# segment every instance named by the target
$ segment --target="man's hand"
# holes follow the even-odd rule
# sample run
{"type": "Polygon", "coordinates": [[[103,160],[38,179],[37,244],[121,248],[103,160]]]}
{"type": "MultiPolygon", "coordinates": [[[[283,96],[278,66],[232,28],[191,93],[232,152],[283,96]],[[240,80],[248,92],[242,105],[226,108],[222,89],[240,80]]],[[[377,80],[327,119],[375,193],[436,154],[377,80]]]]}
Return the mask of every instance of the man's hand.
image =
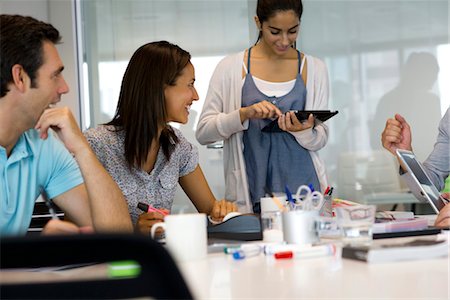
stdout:
{"type": "Polygon", "coordinates": [[[42,234],[47,235],[61,235],[68,234],[66,235],[75,234],[90,233],[94,233],[94,229],[90,226],[79,227],[74,224],[70,222],[59,220],[50,220],[45,226],[43,229],[42,234]]]}
{"type": "Polygon", "coordinates": [[[237,210],[237,206],[232,202],[223,199],[219,201],[215,201],[213,208],[210,214],[212,220],[217,222],[221,222],[226,215],[231,212],[236,212],[237,210]]]}
{"type": "Polygon", "coordinates": [[[315,120],[314,116],[311,114],[309,115],[307,120],[302,122],[299,121],[294,111],[290,111],[285,114],[281,115],[278,120],[278,124],[281,130],[295,132],[300,131],[311,128],[314,126],[315,120]]]}
{"type": "Polygon", "coordinates": [[[72,153],[76,155],[77,152],[89,148],[88,143],[84,137],[74,117],[69,108],[65,107],[59,108],[50,108],[45,110],[35,126],[35,129],[40,130],[40,137],[45,140],[48,136],[48,131],[50,127],[55,131],[68,150],[72,153]]]}
{"type": "MultiPolygon", "coordinates": [[[[447,203],[440,211],[435,222],[435,226],[438,227],[442,227],[446,228],[450,227],[450,203],[447,203]]],[[[448,200],[450,199],[450,193],[446,193],[442,194],[442,197],[448,200]]]]}
{"type": "MultiPolygon", "coordinates": [[[[147,213],[142,213],[138,218],[135,228],[136,231],[145,235],[150,235],[150,232],[153,225],[160,222],[164,222],[164,215],[160,213],[156,212],[151,212],[147,213]]],[[[162,232],[162,228],[158,228],[156,232],[157,236],[161,234],[162,232]]],[[[160,209],[163,211],[167,211],[168,214],[170,212],[169,211],[165,209],[160,209]]]]}
{"type": "Polygon", "coordinates": [[[283,114],[275,105],[265,100],[262,101],[247,107],[242,107],[239,112],[240,112],[240,118],[242,123],[249,119],[263,119],[268,118],[279,117],[283,114]]]}
{"type": "Polygon", "coordinates": [[[381,140],[383,147],[389,151],[396,156],[395,149],[412,150],[411,141],[412,143],[411,131],[410,126],[402,116],[396,113],[395,118],[387,120],[385,128],[381,136],[381,140]]]}

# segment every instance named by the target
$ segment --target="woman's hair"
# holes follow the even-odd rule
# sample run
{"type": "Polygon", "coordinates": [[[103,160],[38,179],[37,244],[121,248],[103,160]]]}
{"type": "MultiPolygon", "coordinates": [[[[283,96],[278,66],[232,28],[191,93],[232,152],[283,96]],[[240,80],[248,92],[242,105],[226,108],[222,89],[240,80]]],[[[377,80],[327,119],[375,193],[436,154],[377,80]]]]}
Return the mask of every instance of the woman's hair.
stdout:
{"type": "MultiPolygon", "coordinates": [[[[256,14],[261,24],[263,23],[280,11],[288,11],[292,10],[297,15],[300,21],[303,11],[303,6],[301,0],[258,0],[257,3],[256,14]]],[[[261,32],[259,32],[256,44],[261,37],[261,32]]]]}
{"type": "Polygon", "coordinates": [[[166,124],[167,116],[164,91],[167,86],[173,86],[184,68],[188,65],[191,57],[189,53],[178,46],[165,41],[159,41],[146,44],[137,49],[130,60],[124,75],[115,116],[107,125],[113,125],[117,131],[125,130],[125,140],[124,145],[125,157],[130,166],[142,167],[146,160],[152,143],[158,133],[158,128],[163,128],[159,142],[168,161],[178,139],[171,127],[166,124]]]}

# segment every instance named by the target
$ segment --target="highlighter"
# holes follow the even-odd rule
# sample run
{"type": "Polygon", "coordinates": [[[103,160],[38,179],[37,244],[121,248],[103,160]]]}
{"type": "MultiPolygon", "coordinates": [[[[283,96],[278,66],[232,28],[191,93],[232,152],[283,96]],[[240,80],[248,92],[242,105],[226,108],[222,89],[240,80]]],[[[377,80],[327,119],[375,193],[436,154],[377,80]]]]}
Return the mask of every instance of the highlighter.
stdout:
{"type": "Polygon", "coordinates": [[[147,204],[140,202],[139,202],[137,206],[139,209],[147,213],[150,212],[157,212],[165,216],[169,214],[169,213],[163,210],[157,209],[147,204]]]}

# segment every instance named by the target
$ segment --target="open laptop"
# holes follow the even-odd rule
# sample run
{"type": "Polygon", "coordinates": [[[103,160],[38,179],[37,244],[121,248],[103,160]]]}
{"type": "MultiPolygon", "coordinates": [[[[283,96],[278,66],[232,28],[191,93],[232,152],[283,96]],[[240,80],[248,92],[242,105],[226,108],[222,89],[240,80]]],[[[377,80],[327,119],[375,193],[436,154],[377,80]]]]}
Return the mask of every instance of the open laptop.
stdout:
{"type": "Polygon", "coordinates": [[[413,152],[406,150],[397,149],[396,153],[402,167],[405,172],[409,173],[412,179],[407,181],[408,186],[414,195],[419,201],[424,202],[429,202],[433,209],[437,214],[444,207],[447,202],[447,200],[442,197],[437,189],[427,174],[422,164],[416,157],[413,152]]]}

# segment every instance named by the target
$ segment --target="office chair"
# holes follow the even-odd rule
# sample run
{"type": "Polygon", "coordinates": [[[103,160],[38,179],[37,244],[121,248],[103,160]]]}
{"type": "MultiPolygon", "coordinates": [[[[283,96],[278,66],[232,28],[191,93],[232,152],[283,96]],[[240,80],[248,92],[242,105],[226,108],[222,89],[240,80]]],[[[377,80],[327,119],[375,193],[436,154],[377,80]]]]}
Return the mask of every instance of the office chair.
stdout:
{"type": "Polygon", "coordinates": [[[28,283],[28,282],[0,284],[0,295],[2,299],[118,299],[144,297],[155,299],[192,299],[191,293],[177,267],[168,252],[158,243],[144,236],[119,234],[94,234],[90,235],[8,237],[0,239],[0,271],[7,269],[52,267],[58,266],[95,263],[105,263],[126,260],[132,260],[140,264],[140,273],[137,277],[128,278],[110,279],[104,278],[87,280],[28,283]]]}

